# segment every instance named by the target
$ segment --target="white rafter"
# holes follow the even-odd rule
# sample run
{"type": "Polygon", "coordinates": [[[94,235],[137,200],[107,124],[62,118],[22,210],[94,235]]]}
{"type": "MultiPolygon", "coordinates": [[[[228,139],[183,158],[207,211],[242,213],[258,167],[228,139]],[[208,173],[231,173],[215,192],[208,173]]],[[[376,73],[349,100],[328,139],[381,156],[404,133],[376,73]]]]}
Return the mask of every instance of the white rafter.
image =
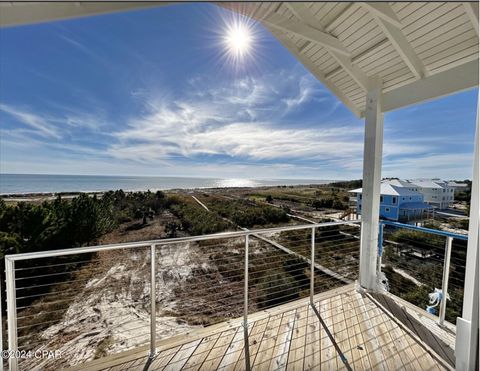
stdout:
{"type": "MultiPolygon", "coordinates": [[[[329,48],[323,44],[322,46],[326,47],[332,56],[337,62],[351,77],[360,87],[366,91],[368,88],[368,78],[361,70],[352,64],[350,57],[338,52],[338,50],[329,48]]],[[[288,8],[298,19],[301,23],[316,30],[323,33],[323,28],[318,20],[309,12],[304,3],[284,3],[288,8]]]]}
{"type": "Polygon", "coordinates": [[[478,36],[479,34],[479,3],[477,2],[465,2],[463,4],[465,8],[467,15],[472,23],[473,26],[478,36]]]}
{"type": "Polygon", "coordinates": [[[324,31],[324,30],[318,19],[313,15],[311,11],[307,9],[306,5],[304,3],[292,2],[284,2],[283,4],[294,14],[296,18],[314,28],[320,31],[324,31]]]}
{"type": "Polygon", "coordinates": [[[315,28],[305,23],[289,19],[277,13],[273,13],[262,19],[262,22],[272,28],[299,36],[307,40],[317,43],[330,50],[346,56],[350,56],[350,52],[342,45],[338,39],[331,35],[315,28]]]}
{"type": "Polygon", "coordinates": [[[362,2],[358,4],[362,6],[366,9],[371,13],[377,17],[389,23],[398,28],[403,27],[400,21],[388,3],[382,2],[362,2]]]}
{"type": "Polygon", "coordinates": [[[360,3],[374,18],[382,31],[392,44],[404,62],[415,76],[418,78],[422,78],[427,75],[427,71],[423,63],[405,36],[401,28],[401,24],[388,3],[360,3]]]}

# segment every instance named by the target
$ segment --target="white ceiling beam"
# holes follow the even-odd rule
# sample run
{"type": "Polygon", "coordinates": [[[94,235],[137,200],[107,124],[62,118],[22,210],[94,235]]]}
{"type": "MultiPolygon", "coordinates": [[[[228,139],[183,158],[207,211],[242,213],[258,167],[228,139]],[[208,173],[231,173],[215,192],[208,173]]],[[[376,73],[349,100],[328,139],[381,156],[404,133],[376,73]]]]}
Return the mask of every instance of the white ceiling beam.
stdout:
{"type": "MultiPolygon", "coordinates": [[[[327,48],[332,56],[339,64],[364,91],[368,90],[368,78],[359,68],[353,65],[350,58],[333,49],[327,48]]],[[[311,13],[306,7],[305,3],[284,3],[300,22],[318,30],[323,32],[323,28],[320,23],[311,13]]]]}
{"type": "Polygon", "coordinates": [[[436,74],[423,79],[415,81],[409,84],[388,92],[385,92],[383,98],[383,111],[385,112],[430,100],[472,88],[479,85],[479,62],[478,59],[436,74]]]}
{"type": "Polygon", "coordinates": [[[348,107],[350,111],[354,113],[358,117],[362,116],[360,110],[344,95],[342,91],[335,86],[331,81],[326,78],[323,74],[319,73],[319,70],[310,59],[303,54],[301,52],[299,49],[285,34],[274,29],[269,28],[270,32],[294,55],[309,71],[343,103],[348,107]]]}
{"type": "Polygon", "coordinates": [[[465,2],[463,4],[465,8],[467,15],[469,18],[474,28],[477,35],[478,37],[479,33],[479,3],[477,2],[465,2]]]}
{"type": "Polygon", "coordinates": [[[400,21],[388,3],[380,2],[362,2],[358,4],[362,6],[377,17],[391,24],[396,27],[400,28],[402,25],[400,21]]]}
{"type": "Polygon", "coordinates": [[[88,2],[76,2],[70,1],[50,3],[34,2],[20,2],[6,2],[0,3],[0,27],[7,27],[61,20],[117,12],[170,5],[166,3],[136,2],[131,3],[113,2],[94,3],[88,2]]]}
{"type": "Polygon", "coordinates": [[[319,21],[312,13],[312,11],[307,8],[306,3],[292,2],[284,2],[283,4],[294,14],[297,19],[320,31],[324,31],[322,26],[319,21]]]}
{"type": "Polygon", "coordinates": [[[340,65],[363,90],[367,91],[369,87],[368,78],[361,69],[352,64],[351,59],[340,54],[332,51],[331,54],[332,56],[340,65]]]}
{"type": "Polygon", "coordinates": [[[319,44],[328,49],[349,57],[350,53],[340,42],[337,38],[327,33],[320,31],[305,23],[289,19],[274,12],[261,20],[264,24],[270,27],[281,31],[290,33],[308,40],[319,44]]]}
{"type": "Polygon", "coordinates": [[[423,63],[405,36],[401,28],[401,25],[388,3],[361,3],[364,8],[371,14],[376,21],[382,31],[392,44],[404,62],[411,71],[414,76],[420,79],[427,75],[427,71],[423,63]],[[380,16],[380,14],[392,14],[389,16],[380,16]],[[380,8],[382,12],[379,11],[380,8]]]}

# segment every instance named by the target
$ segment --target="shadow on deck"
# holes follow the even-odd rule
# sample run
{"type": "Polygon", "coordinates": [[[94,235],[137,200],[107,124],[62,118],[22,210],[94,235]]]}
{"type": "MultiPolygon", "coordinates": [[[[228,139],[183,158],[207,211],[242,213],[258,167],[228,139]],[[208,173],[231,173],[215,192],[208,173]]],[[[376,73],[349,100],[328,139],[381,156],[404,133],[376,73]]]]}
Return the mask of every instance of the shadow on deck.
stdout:
{"type": "MultiPolygon", "coordinates": [[[[249,315],[249,342],[250,364],[252,370],[287,370],[344,369],[367,370],[373,369],[392,370],[437,370],[450,369],[451,360],[450,355],[445,349],[426,344],[422,334],[428,330],[391,300],[380,295],[372,297],[358,293],[352,284],[314,296],[315,310],[310,305],[308,299],[303,299],[249,315]],[[401,315],[410,321],[411,330],[407,329],[394,318],[401,315]]],[[[242,319],[237,319],[158,342],[156,358],[148,362],[148,347],[140,347],[134,350],[110,356],[85,364],[74,367],[68,370],[246,370],[242,319]]]]}

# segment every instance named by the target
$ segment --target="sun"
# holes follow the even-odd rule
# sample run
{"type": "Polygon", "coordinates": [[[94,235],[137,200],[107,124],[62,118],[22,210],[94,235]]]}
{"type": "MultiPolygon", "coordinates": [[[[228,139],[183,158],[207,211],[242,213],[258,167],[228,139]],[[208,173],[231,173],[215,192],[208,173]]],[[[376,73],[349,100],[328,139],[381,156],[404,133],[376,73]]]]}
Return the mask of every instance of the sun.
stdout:
{"type": "Polygon", "coordinates": [[[224,42],[229,54],[235,58],[240,58],[247,55],[251,52],[252,42],[252,35],[250,30],[247,25],[239,22],[235,22],[234,24],[228,26],[224,38],[224,42]]]}
{"type": "Polygon", "coordinates": [[[211,23],[213,27],[209,30],[212,36],[212,42],[210,45],[216,47],[217,56],[216,61],[228,70],[235,73],[248,73],[257,68],[262,57],[262,51],[264,43],[264,36],[257,22],[251,17],[237,13],[227,12],[220,12],[218,18],[214,19],[215,24],[211,23]]]}

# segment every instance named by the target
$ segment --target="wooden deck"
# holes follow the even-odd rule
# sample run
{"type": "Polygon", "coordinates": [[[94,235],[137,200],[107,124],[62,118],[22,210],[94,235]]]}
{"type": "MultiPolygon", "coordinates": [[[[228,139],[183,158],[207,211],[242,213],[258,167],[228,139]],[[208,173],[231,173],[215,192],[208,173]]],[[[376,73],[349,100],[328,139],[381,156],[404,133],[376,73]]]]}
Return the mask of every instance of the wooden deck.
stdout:
{"type": "MultiPolygon", "coordinates": [[[[353,284],[315,296],[316,311],[310,306],[307,298],[250,315],[249,340],[250,364],[252,370],[335,370],[339,369],[370,370],[437,370],[450,369],[449,365],[418,337],[389,315],[376,301],[355,291],[353,284]]],[[[187,334],[181,335],[158,343],[158,355],[149,362],[146,347],[104,358],[70,369],[87,370],[229,370],[245,370],[244,333],[241,318],[187,334]]]]}

